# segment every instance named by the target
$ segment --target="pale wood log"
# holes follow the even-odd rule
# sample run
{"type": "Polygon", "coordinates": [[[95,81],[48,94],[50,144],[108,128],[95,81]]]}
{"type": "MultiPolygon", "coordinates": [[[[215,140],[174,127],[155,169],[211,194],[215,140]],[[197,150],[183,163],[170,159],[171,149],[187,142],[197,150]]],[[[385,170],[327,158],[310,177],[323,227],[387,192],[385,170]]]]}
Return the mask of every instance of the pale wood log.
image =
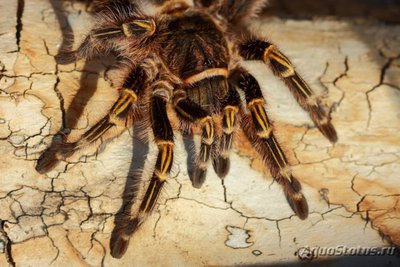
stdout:
{"type": "MultiPolygon", "coordinates": [[[[281,191],[248,143],[239,135],[232,158],[231,172],[223,183],[210,169],[206,184],[199,190],[192,187],[187,174],[186,153],[181,137],[177,134],[176,155],[172,178],[169,182],[156,210],[132,240],[126,255],[118,261],[109,255],[109,242],[115,215],[120,208],[128,174],[132,163],[150,172],[156,152],[154,144],[147,147],[132,137],[133,130],[126,132],[96,153],[97,146],[93,146],[63,163],[50,173],[41,176],[34,170],[35,161],[63,125],[72,127],[69,139],[74,140],[104,115],[117,98],[117,92],[111,86],[116,73],[109,70],[108,61],[96,60],[89,64],[81,62],[64,66],[57,65],[54,59],[64,38],[60,28],[67,29],[66,21],[60,22],[50,2],[46,0],[25,1],[19,45],[16,40],[17,0],[0,4],[0,98],[0,217],[5,223],[1,240],[10,238],[13,259],[19,266],[157,266],[245,265],[300,262],[294,252],[305,246],[380,246],[400,245],[399,183],[400,155],[400,28],[366,21],[346,21],[328,20],[298,21],[274,19],[260,19],[252,25],[255,32],[264,34],[290,56],[300,72],[333,108],[333,122],[338,131],[339,141],[333,146],[315,129],[306,113],[300,109],[286,88],[260,63],[245,64],[259,80],[267,100],[270,114],[276,124],[276,132],[294,166],[294,172],[302,183],[310,208],[310,217],[303,222],[294,216],[281,191]],[[151,156],[143,160],[147,150],[151,156]]],[[[82,4],[66,2],[63,5],[77,45],[89,28],[92,20],[82,4]]],[[[365,261],[396,261],[394,257],[384,258],[374,257],[361,259],[365,261]]],[[[0,266],[6,266],[7,261],[4,252],[0,257],[0,266]]]]}

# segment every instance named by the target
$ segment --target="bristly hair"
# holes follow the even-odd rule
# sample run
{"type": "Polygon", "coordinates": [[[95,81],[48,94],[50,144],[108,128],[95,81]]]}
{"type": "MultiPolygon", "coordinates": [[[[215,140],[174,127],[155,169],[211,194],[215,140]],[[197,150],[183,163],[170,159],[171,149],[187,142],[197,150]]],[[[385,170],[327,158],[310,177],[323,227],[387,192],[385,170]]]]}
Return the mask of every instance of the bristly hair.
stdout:
{"type": "Polygon", "coordinates": [[[267,4],[268,0],[221,0],[219,6],[219,14],[226,18],[230,23],[235,24],[239,23],[247,19],[256,17],[267,4]]]}
{"type": "Polygon", "coordinates": [[[107,23],[120,25],[129,20],[133,18],[145,17],[137,4],[130,0],[95,0],[94,3],[95,8],[95,12],[100,19],[107,22],[107,23]]]}

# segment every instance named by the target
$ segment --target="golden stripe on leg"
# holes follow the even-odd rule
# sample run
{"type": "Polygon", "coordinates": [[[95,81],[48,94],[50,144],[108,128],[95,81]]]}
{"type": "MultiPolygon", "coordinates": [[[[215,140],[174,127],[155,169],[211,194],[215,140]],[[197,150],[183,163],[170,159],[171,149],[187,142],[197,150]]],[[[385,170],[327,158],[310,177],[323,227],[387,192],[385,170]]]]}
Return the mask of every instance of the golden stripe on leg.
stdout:
{"type": "Polygon", "coordinates": [[[54,168],[59,161],[71,156],[76,151],[98,140],[113,127],[124,122],[133,103],[137,100],[137,96],[132,90],[124,89],[121,94],[121,95],[108,114],[82,135],[80,139],[75,142],[58,144],[48,148],[39,158],[35,169],[40,173],[44,173],[49,171],[54,168]]]}
{"type": "Polygon", "coordinates": [[[224,178],[227,174],[229,170],[230,166],[229,153],[231,149],[232,145],[233,133],[237,120],[237,113],[240,107],[228,105],[223,110],[223,120],[222,118],[223,126],[223,134],[220,140],[219,151],[217,156],[213,160],[213,167],[217,174],[220,178],[224,178]]]}
{"type": "MultiPolygon", "coordinates": [[[[255,148],[263,158],[265,163],[269,168],[273,177],[282,187],[288,201],[293,210],[301,219],[305,219],[308,214],[308,206],[306,201],[301,192],[301,186],[295,177],[293,177],[290,170],[290,166],[284,154],[273,133],[273,128],[271,123],[268,118],[266,111],[264,107],[265,102],[259,85],[256,79],[249,73],[242,69],[236,69],[231,76],[231,82],[240,88],[244,92],[248,110],[252,114],[242,113],[242,128],[248,138],[255,148]]],[[[280,60],[285,61],[285,59],[280,60]]]]}
{"type": "MultiPolygon", "coordinates": [[[[151,120],[153,133],[159,149],[154,171],[142,200],[138,208],[123,221],[121,226],[117,224],[110,241],[111,255],[116,258],[120,258],[125,253],[132,235],[137,231],[144,221],[154,208],[159,197],[164,184],[169,175],[173,160],[173,132],[167,116],[166,106],[167,102],[164,98],[157,96],[153,96],[151,102],[151,120]]],[[[120,105],[115,110],[122,110],[124,106],[120,105]]]]}
{"type": "MultiPolygon", "coordinates": [[[[291,174],[290,167],[277,141],[272,132],[270,134],[268,138],[263,138],[258,135],[254,124],[248,123],[242,125],[244,132],[250,141],[260,154],[269,168],[273,177],[282,187],[287,200],[292,209],[300,219],[305,219],[308,215],[308,205],[306,200],[301,191],[301,186],[297,179],[291,174]]],[[[247,116],[244,121],[250,121],[247,116]]]]}
{"type": "Polygon", "coordinates": [[[331,123],[329,114],[319,105],[317,97],[310,87],[296,71],[293,65],[288,58],[279,51],[274,45],[271,45],[265,49],[263,57],[264,62],[269,63],[276,75],[282,78],[291,91],[302,108],[310,113],[311,118],[323,135],[333,143],[337,141],[337,134],[335,129],[331,123]]]}
{"type": "Polygon", "coordinates": [[[303,109],[310,113],[310,116],[315,124],[324,136],[333,143],[337,141],[337,133],[331,122],[330,113],[319,105],[318,98],[307,83],[304,80],[296,71],[289,59],[272,44],[266,41],[254,39],[253,40],[247,41],[239,45],[239,52],[242,57],[249,60],[262,60],[270,66],[276,76],[280,77],[285,82],[300,105],[303,109]]]}
{"type": "Polygon", "coordinates": [[[137,98],[136,94],[132,91],[128,89],[123,89],[122,94],[114,105],[111,109],[110,114],[105,117],[83,135],[82,138],[75,143],[75,148],[77,149],[87,145],[96,141],[111,128],[121,122],[126,116],[128,111],[135,102],[137,98]]]}
{"type": "Polygon", "coordinates": [[[200,188],[206,179],[207,169],[208,164],[211,153],[211,148],[214,142],[215,132],[213,120],[211,116],[207,116],[199,120],[199,124],[201,125],[202,133],[200,152],[198,156],[196,161],[196,165],[194,168],[192,178],[192,183],[195,188],[200,188]]]}

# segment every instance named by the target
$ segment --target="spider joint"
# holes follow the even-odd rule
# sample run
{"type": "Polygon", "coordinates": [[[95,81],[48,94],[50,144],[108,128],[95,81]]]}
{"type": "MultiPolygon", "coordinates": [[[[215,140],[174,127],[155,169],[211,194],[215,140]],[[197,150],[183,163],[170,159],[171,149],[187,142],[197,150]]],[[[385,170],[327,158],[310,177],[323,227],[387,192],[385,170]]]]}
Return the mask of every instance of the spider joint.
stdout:
{"type": "Polygon", "coordinates": [[[257,132],[257,136],[264,139],[268,139],[271,135],[272,131],[272,128],[270,127],[265,130],[259,131],[261,132],[257,132]]]}
{"type": "Polygon", "coordinates": [[[155,33],[156,29],[156,24],[154,20],[155,19],[146,19],[142,20],[134,20],[130,22],[122,24],[122,30],[124,34],[126,37],[137,36],[145,34],[146,35],[151,36],[155,33]]]}
{"type": "Polygon", "coordinates": [[[167,102],[169,102],[170,99],[172,94],[172,90],[168,89],[170,88],[160,87],[156,87],[158,88],[153,91],[153,96],[162,98],[167,102]]]}
{"type": "Polygon", "coordinates": [[[183,89],[179,89],[174,92],[173,101],[174,101],[174,105],[176,105],[187,98],[187,94],[186,91],[182,90],[183,89]]]}
{"type": "Polygon", "coordinates": [[[266,102],[264,98],[258,98],[254,99],[247,104],[248,108],[250,109],[254,107],[254,106],[258,104],[263,105],[266,103],[266,102]]]}
{"type": "Polygon", "coordinates": [[[291,176],[292,178],[292,171],[290,167],[291,166],[287,166],[283,167],[280,171],[281,176],[285,178],[291,182],[292,181],[291,176]]]}

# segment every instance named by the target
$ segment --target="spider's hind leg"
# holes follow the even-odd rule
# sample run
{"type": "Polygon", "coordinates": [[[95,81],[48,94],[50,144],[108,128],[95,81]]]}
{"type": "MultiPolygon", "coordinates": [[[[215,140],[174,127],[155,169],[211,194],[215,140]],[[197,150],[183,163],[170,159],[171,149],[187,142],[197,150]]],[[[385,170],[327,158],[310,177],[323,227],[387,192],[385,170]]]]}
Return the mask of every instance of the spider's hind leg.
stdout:
{"type": "Polygon", "coordinates": [[[315,94],[308,85],[297,72],[288,58],[276,48],[276,46],[266,41],[254,39],[253,40],[249,40],[239,45],[239,50],[242,57],[248,60],[262,60],[269,65],[275,75],[281,78],[289,88],[302,108],[310,113],[311,118],[323,135],[333,143],[337,142],[337,134],[335,129],[331,122],[330,114],[325,111],[320,104],[318,99],[315,94]]]}
{"type": "Polygon", "coordinates": [[[117,131],[110,137],[107,138],[110,139],[116,136],[126,129],[127,125],[130,122],[128,120],[132,114],[132,108],[137,100],[137,95],[141,89],[146,78],[144,70],[140,69],[135,69],[127,78],[120,93],[120,96],[107,115],[82,135],[80,139],[72,143],[60,143],[52,146],[45,150],[39,158],[37,162],[36,169],[39,173],[45,173],[53,169],[60,160],[63,160],[73,155],[74,152],[93,143],[101,138],[111,129],[117,127],[117,131]]]}
{"type": "Polygon", "coordinates": [[[242,127],[247,137],[261,155],[268,166],[274,179],[283,187],[285,195],[292,209],[300,219],[305,219],[308,215],[308,205],[306,200],[301,191],[301,186],[298,180],[292,175],[289,163],[273,133],[273,127],[263,106],[265,101],[258,83],[254,77],[242,69],[237,69],[232,72],[230,78],[231,82],[238,86],[242,90],[244,91],[248,109],[250,110],[251,116],[243,115],[242,123],[242,127]]]}

